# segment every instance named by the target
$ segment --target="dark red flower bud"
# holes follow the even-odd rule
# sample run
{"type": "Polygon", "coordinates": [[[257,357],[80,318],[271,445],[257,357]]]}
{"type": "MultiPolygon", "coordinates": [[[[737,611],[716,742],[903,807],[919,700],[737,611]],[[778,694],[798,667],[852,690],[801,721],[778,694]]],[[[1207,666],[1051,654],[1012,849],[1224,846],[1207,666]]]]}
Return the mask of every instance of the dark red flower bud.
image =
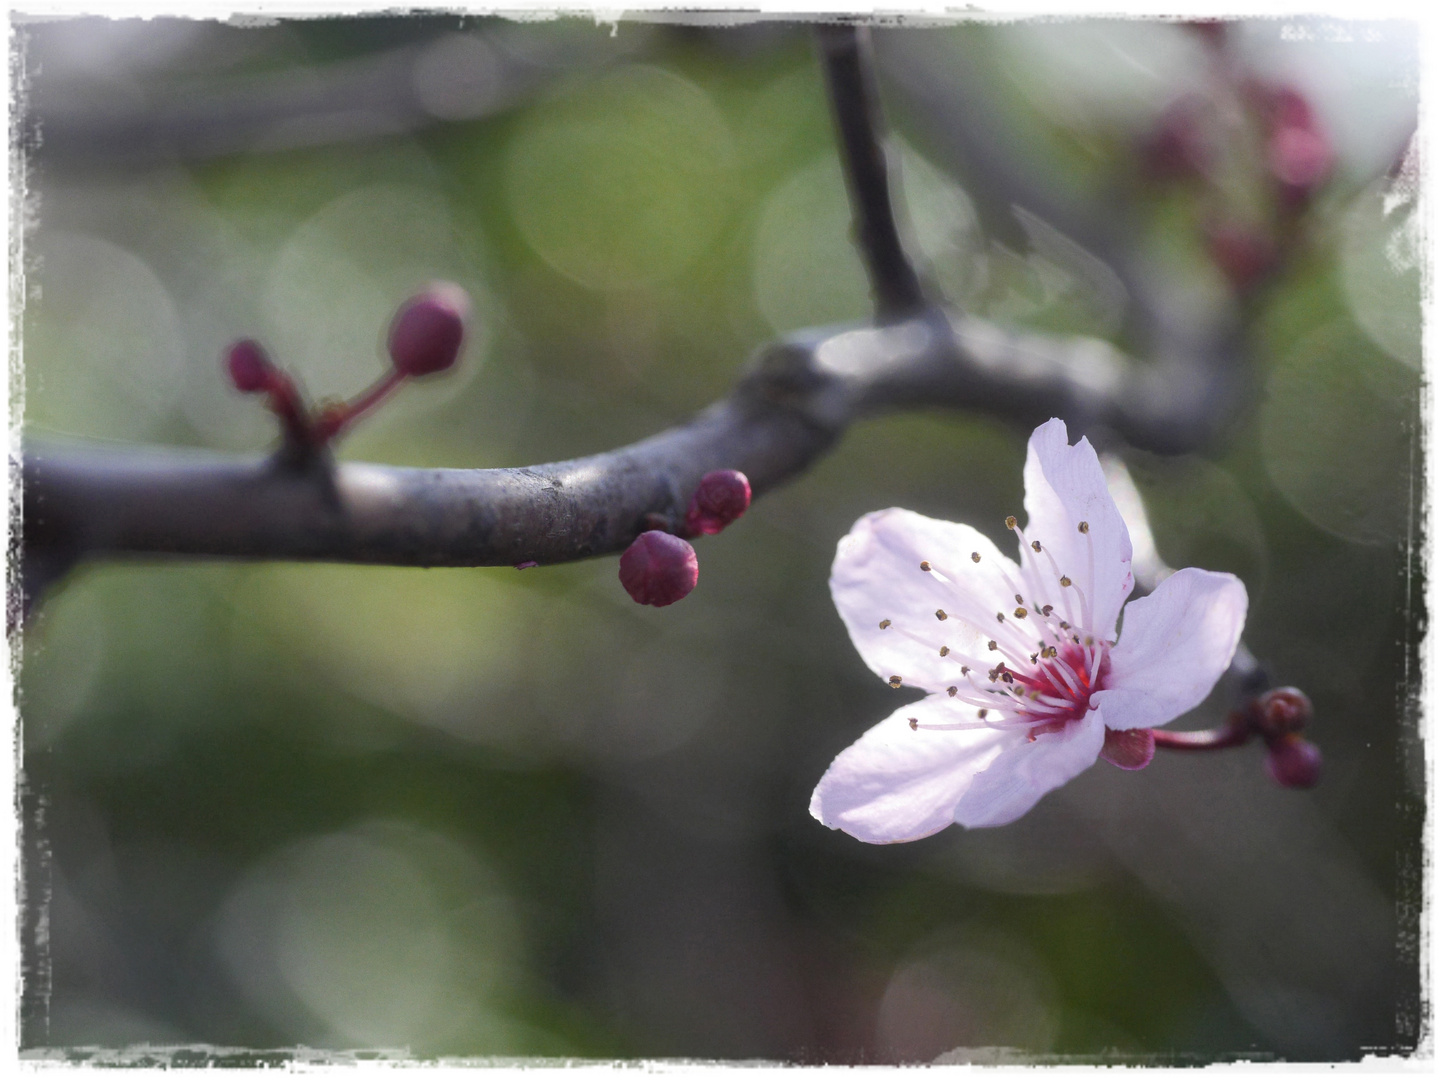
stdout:
{"type": "Polygon", "coordinates": [[[671,604],[683,598],[692,591],[698,581],[698,563],[694,549],[684,539],[656,530],[643,532],[620,557],[619,579],[631,597],[638,603],[659,607],[671,604]]]}
{"type": "Polygon", "coordinates": [[[1255,228],[1233,223],[1213,224],[1207,230],[1206,241],[1211,257],[1236,291],[1244,293],[1276,266],[1277,254],[1274,242],[1264,233],[1255,228]]]}
{"type": "Polygon", "coordinates": [[[1329,141],[1321,132],[1313,128],[1295,125],[1280,127],[1271,135],[1267,149],[1269,169],[1282,186],[1284,196],[1292,203],[1304,201],[1319,188],[1330,174],[1334,161],[1334,154],[1329,141]]]}
{"type": "Polygon", "coordinates": [[[257,393],[269,389],[273,384],[275,369],[264,350],[255,340],[246,339],[234,343],[227,351],[225,361],[229,377],[235,388],[244,393],[257,393]]]}
{"type": "Polygon", "coordinates": [[[1271,777],[1281,786],[1291,788],[1311,788],[1318,782],[1322,763],[1322,754],[1317,746],[1295,734],[1290,734],[1270,742],[1266,759],[1266,768],[1271,777]]]}
{"type": "Polygon", "coordinates": [[[703,476],[690,502],[685,521],[686,530],[692,534],[716,534],[741,516],[749,506],[751,499],[751,489],[746,475],[734,470],[715,470],[703,476]]]}
{"type": "Polygon", "coordinates": [[[1213,154],[1204,126],[1205,103],[1198,96],[1189,95],[1173,102],[1164,109],[1151,132],[1142,139],[1138,147],[1146,174],[1157,180],[1177,180],[1201,176],[1209,169],[1213,154]]]}
{"type": "Polygon", "coordinates": [[[456,362],[462,347],[466,322],[470,308],[469,300],[463,290],[453,284],[439,283],[403,304],[392,321],[388,341],[389,353],[396,371],[409,376],[420,376],[446,370],[456,362]]]}
{"type": "Polygon", "coordinates": [[[1153,731],[1143,728],[1124,730],[1114,730],[1106,728],[1100,757],[1125,770],[1137,770],[1145,768],[1154,757],[1156,744],[1153,731]]]}
{"type": "Polygon", "coordinates": [[[1254,707],[1254,725],[1266,739],[1273,739],[1301,731],[1313,716],[1313,707],[1307,696],[1295,687],[1284,687],[1269,691],[1260,697],[1254,707]]]}

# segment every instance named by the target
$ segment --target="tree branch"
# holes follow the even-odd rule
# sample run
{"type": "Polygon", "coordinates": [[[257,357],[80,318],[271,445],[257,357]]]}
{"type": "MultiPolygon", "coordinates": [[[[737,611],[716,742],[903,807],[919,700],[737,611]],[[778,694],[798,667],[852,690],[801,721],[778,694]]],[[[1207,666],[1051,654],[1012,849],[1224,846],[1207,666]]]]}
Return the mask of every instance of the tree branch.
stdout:
{"type": "Polygon", "coordinates": [[[925,302],[919,279],[904,251],[894,216],[883,143],[883,120],[874,79],[868,27],[853,25],[821,25],[816,26],[815,35],[837,131],[841,161],[852,206],[854,235],[867,270],[879,321],[887,321],[912,315],[924,308],[925,302]]]}
{"type": "Polygon", "coordinates": [[[979,319],[934,311],[899,324],[798,335],[765,348],[734,392],[685,423],[630,446],[568,462],[495,470],[400,468],[316,458],[300,468],[276,458],[238,458],[198,451],[98,448],[29,439],[23,459],[24,540],[27,563],[39,568],[96,556],[166,555],[324,560],[422,566],[508,565],[527,560],[554,563],[621,551],[646,527],[646,515],[657,514],[679,524],[692,491],[707,471],[730,467],[746,473],[757,496],[800,473],[858,418],[895,408],[974,407],[1030,424],[1058,414],[1082,431],[1101,423],[1137,445],[1170,452],[1192,448],[1216,426],[1214,395],[1188,396],[1101,340],[1012,333],[979,319]]]}

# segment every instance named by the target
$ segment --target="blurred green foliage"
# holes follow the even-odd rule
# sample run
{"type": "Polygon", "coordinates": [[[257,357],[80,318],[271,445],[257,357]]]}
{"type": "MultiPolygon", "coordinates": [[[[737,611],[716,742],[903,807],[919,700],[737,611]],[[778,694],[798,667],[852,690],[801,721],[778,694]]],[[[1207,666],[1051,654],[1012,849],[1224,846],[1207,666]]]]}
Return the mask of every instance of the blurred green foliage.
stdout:
{"type": "MultiPolygon", "coordinates": [[[[1314,699],[1326,778],[1312,794],[1277,790],[1263,777],[1259,750],[1165,758],[1137,775],[1099,765],[1012,827],[869,849],[809,818],[808,793],[833,756],[896,703],[853,653],[825,587],[834,545],[861,513],[892,505],[976,524],[999,541],[1020,499],[1025,432],[982,414],[896,416],[860,425],[807,476],[761,500],[735,528],[699,543],[700,585],[684,603],[658,611],[631,604],[609,559],[540,569],[423,570],[307,565],[102,564],[78,569],[25,631],[19,686],[25,777],[32,906],[48,890],[48,1007],[30,1004],[27,1046],[199,1042],[228,1046],[408,1047],[415,1055],[678,1056],[833,1061],[929,1060],[962,1046],[1187,1061],[1242,1055],[1332,1059],[1414,1045],[1419,971],[1395,911],[1415,902],[1422,787],[1413,721],[1419,631],[1418,271],[1381,254],[1401,224],[1363,179],[1346,174],[1316,212],[1316,243],[1267,297],[1250,337],[1263,388],[1223,454],[1210,459],[1127,455],[1168,562],[1235,571],[1249,586],[1251,649],[1314,699]]],[[[867,315],[819,73],[803,30],[778,26],[711,32],[620,23],[617,64],[562,76],[510,111],[378,140],[125,171],[38,169],[24,340],[27,429],[252,451],[271,439],[264,412],[226,389],[216,359],[227,340],[255,334],[320,397],[354,393],[380,370],[379,340],[395,304],[430,278],[455,278],[474,295],[482,326],[457,376],[410,386],[342,445],[342,457],[417,465],[514,466],[595,452],[654,433],[725,392],[754,348],[779,332],[867,315]]],[[[1020,147],[1064,182],[1100,191],[1135,167],[1127,139],[1195,48],[1177,26],[1088,23],[947,30],[958,58],[975,59],[1020,147]]],[[[922,132],[900,129],[905,209],[927,272],[955,300],[1042,328],[1094,333],[1098,323],[1060,269],[986,240],[966,192],[928,156],[922,132]]],[[[203,30],[188,47],[203,60],[250,34],[236,71],[350,59],[454,30],[453,21],[386,19],[203,30]]],[[[1199,209],[1174,192],[1151,202],[1154,246],[1218,289],[1193,230],[1199,209]]],[[[31,28],[31,65],[94,23],[31,28]]],[[[610,28],[574,22],[529,26],[528,35],[603,40],[610,28]]],[[[1379,23],[1397,65],[1415,62],[1404,26],[1379,23]]],[[[1393,90],[1355,106],[1413,114],[1414,99],[1393,90]]]]}

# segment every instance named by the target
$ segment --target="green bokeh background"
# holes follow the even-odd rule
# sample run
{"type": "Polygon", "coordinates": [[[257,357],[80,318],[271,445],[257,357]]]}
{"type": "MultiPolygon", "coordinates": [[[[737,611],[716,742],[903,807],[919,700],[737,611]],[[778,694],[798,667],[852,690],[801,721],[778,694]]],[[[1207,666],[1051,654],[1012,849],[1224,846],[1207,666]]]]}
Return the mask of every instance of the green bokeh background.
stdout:
{"type": "MultiPolygon", "coordinates": [[[[1314,792],[1280,791],[1263,774],[1261,748],[1158,759],[1133,775],[1099,764],[1013,826],[869,848],[810,819],[808,795],[833,756],[897,703],[856,657],[827,594],[833,546],[861,513],[893,505],[974,524],[1002,542],[1004,516],[1021,508],[1025,430],[979,412],[895,416],[861,423],[812,471],[762,499],[724,535],[699,540],[700,585],[683,603],[656,611],[630,602],[610,558],[527,571],[155,562],[82,566],[53,594],[24,634],[18,682],[30,916],[49,920],[43,945],[27,950],[26,1046],[404,1047],[417,1056],[687,1057],[846,1062],[926,1061],[978,1047],[1189,1062],[1245,1056],[1338,1060],[1415,1045],[1420,1006],[1417,944],[1423,781],[1414,696],[1420,628],[1419,291],[1413,224],[1359,133],[1414,123],[1414,28],[1403,24],[1248,24],[1239,36],[1256,71],[1335,84],[1338,177],[1314,210],[1312,242],[1264,297],[1248,334],[1262,389],[1215,456],[1126,455],[1167,562],[1237,572],[1250,588],[1250,648],[1314,700],[1326,775],[1314,792]]],[[[867,316],[820,75],[804,29],[776,24],[708,31],[667,25],[368,19],[245,28],[173,23],[31,25],[21,35],[36,110],[65,99],[141,101],[258,72],[362,61],[382,50],[496,34],[518,52],[561,44],[587,59],[504,110],[380,138],[127,168],[32,159],[23,348],[26,432],[259,452],[272,437],[265,411],[227,388],[216,360],[228,340],[256,335],[320,397],[352,394],[381,371],[380,338],[395,304],[431,278],[457,279],[473,293],[482,324],[459,373],[407,388],[341,445],[344,459],[459,467],[511,467],[596,452],[655,433],[726,392],[755,348],[781,331],[867,316]]],[[[983,82],[1012,139],[1057,183],[1140,199],[1154,247],[1212,295],[1223,287],[1196,238],[1206,206],[1193,188],[1138,189],[1132,138],[1196,69],[1197,38],[1173,24],[1082,23],[929,29],[983,82]]],[[[931,280],[979,313],[1076,333],[1107,329],[1083,282],[1037,252],[997,247],[963,189],[902,107],[895,109],[909,225],[931,280]]],[[[1182,723],[1216,722],[1219,700],[1182,723]]]]}

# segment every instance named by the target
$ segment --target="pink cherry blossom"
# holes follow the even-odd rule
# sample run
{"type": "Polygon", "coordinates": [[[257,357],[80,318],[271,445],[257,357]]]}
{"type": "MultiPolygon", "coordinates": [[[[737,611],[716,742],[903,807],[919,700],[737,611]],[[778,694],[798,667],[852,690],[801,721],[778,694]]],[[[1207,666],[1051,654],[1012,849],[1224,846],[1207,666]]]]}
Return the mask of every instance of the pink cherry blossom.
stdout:
{"type": "Polygon", "coordinates": [[[1200,704],[1232,660],[1245,619],[1248,596],[1235,576],[1190,568],[1173,573],[1152,593],[1125,606],[1133,586],[1130,537],[1088,440],[1070,446],[1064,422],[1054,418],[1033,432],[1024,471],[1026,525],[1006,519],[1020,543],[1018,564],[972,527],[893,508],[864,516],[839,544],[831,578],[832,595],[853,642],[866,664],[892,686],[923,688],[929,696],[898,709],[838,756],[813,793],[810,812],[821,822],[870,843],[904,842],[929,835],[954,822],[969,827],[1004,825],[1022,816],[1044,795],[1105,757],[1124,768],[1143,768],[1154,745],[1144,730],[1165,724],[1200,704]]]}

